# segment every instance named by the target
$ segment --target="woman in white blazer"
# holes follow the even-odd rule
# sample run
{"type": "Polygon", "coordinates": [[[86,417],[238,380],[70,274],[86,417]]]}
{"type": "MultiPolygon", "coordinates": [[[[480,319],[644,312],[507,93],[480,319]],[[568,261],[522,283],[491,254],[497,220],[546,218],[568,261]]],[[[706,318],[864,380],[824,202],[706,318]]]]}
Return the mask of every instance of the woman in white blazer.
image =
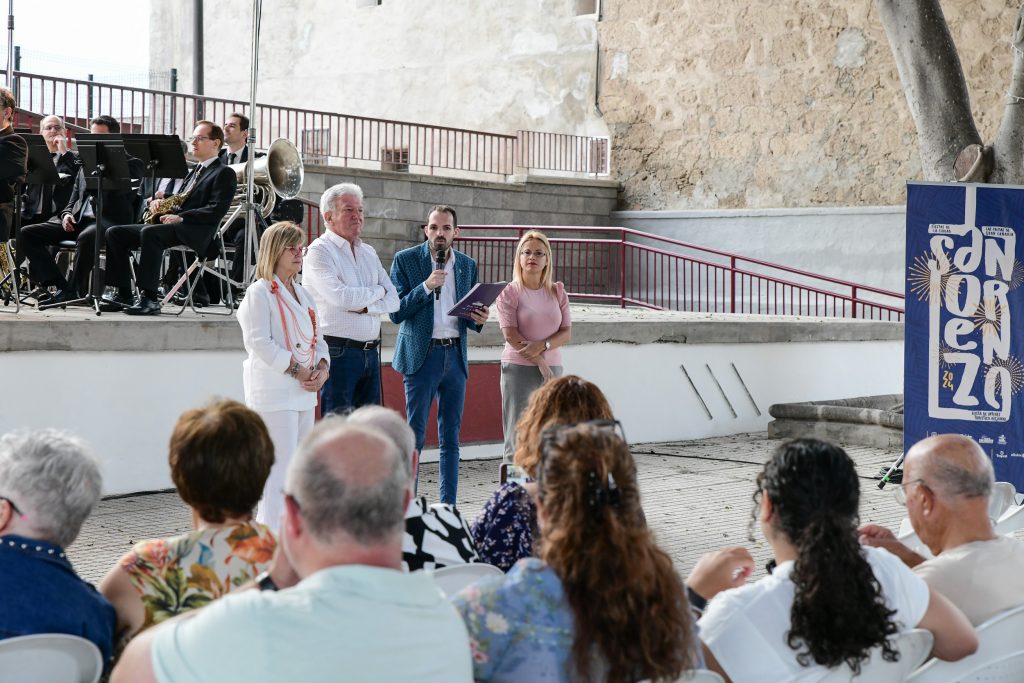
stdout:
{"type": "Polygon", "coordinates": [[[328,377],[329,351],[320,331],[313,298],[294,280],[301,267],[306,248],[303,231],[293,222],[278,222],[268,228],[261,238],[254,282],[249,286],[237,313],[248,357],[243,363],[243,381],[246,404],[260,415],[266,424],[275,448],[275,461],[257,509],[257,520],[276,530],[283,507],[283,486],[288,464],[301,439],[312,429],[319,390],[328,377]]]}

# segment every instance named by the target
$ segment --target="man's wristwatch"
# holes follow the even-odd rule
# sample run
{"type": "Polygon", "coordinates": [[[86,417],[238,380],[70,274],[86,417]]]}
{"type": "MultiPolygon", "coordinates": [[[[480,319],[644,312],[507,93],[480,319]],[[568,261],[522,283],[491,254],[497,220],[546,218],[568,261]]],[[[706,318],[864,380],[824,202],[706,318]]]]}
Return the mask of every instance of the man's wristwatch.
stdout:
{"type": "Polygon", "coordinates": [[[277,591],[278,587],[274,581],[269,571],[265,571],[256,577],[255,582],[260,591],[277,591]]]}

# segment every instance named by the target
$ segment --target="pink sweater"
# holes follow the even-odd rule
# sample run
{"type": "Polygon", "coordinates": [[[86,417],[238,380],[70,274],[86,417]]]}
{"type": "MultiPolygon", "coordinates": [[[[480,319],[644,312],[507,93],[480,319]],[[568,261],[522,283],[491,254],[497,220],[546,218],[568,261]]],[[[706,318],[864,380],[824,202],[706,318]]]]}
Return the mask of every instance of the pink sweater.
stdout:
{"type": "MultiPolygon", "coordinates": [[[[532,290],[512,282],[503,290],[496,301],[498,319],[501,329],[517,328],[520,335],[528,341],[546,340],[563,328],[571,327],[571,321],[568,299],[562,282],[555,282],[556,297],[546,289],[532,290]]],[[[507,341],[501,357],[502,362],[521,365],[534,365],[534,363],[520,355],[507,341]]],[[[544,352],[543,357],[548,366],[562,366],[560,348],[544,352]]]]}

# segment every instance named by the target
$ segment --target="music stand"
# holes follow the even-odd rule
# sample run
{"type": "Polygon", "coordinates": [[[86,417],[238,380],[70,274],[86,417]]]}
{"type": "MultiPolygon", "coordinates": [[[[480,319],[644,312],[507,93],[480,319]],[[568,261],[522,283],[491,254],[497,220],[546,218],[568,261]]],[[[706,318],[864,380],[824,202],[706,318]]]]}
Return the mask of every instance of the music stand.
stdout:
{"type": "Polygon", "coordinates": [[[176,135],[132,134],[123,134],[122,138],[126,152],[131,156],[139,158],[145,165],[147,174],[152,182],[152,195],[157,191],[156,178],[169,178],[180,179],[186,177],[188,170],[180,138],[176,135]]]}
{"type": "Polygon", "coordinates": [[[72,304],[84,303],[93,307],[97,316],[101,315],[100,301],[104,288],[104,277],[99,266],[105,230],[102,224],[104,192],[112,190],[123,191],[131,191],[132,185],[126,152],[120,134],[92,134],[78,136],[78,150],[88,190],[95,190],[95,205],[96,229],[93,258],[94,259],[91,291],[83,297],[75,300],[39,306],[39,310],[57,306],[65,307],[72,304]]]}
{"type": "MultiPolygon", "coordinates": [[[[24,184],[41,184],[56,185],[60,180],[50,151],[42,134],[20,133],[21,137],[26,141],[27,149],[27,171],[24,184]]],[[[20,308],[20,304],[24,303],[20,298],[20,270],[19,266],[21,258],[20,239],[20,233],[22,218],[21,192],[15,194],[15,210],[12,231],[17,245],[14,262],[10,271],[0,281],[0,288],[11,279],[16,300],[16,310],[20,308]]],[[[4,298],[6,306],[8,294],[4,293],[4,298]]]]}

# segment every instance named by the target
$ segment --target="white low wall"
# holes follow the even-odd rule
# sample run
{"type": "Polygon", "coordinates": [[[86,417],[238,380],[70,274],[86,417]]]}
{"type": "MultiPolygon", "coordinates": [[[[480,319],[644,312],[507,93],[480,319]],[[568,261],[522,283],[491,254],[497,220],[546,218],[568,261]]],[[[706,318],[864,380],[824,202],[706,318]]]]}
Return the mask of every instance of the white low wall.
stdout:
{"type": "Polygon", "coordinates": [[[612,213],[611,223],[703,246],[726,251],[878,288],[904,292],[906,207],[898,206],[878,207],[695,211],[621,211],[612,213]]]}
{"type": "MultiPolygon", "coordinates": [[[[590,343],[570,346],[564,351],[566,373],[576,373],[596,383],[605,391],[631,443],[700,438],[766,429],[770,404],[901,392],[903,347],[900,341],[860,341],[856,342],[657,344],[590,343]],[[685,365],[696,392],[679,366],[685,365]],[[711,418],[701,405],[697,392],[703,397],[711,418]],[[710,367],[721,386],[720,391],[706,366],[710,367]]],[[[232,351],[130,352],[30,352],[0,353],[0,374],[15,391],[0,412],[0,433],[19,427],[57,427],[77,433],[92,444],[103,464],[104,490],[107,494],[167,488],[171,486],[166,458],[170,430],[181,412],[217,396],[242,399],[241,364],[244,354],[232,351]]],[[[498,360],[499,347],[472,347],[470,360],[498,360]]],[[[463,457],[496,456],[501,448],[490,446],[466,447],[463,457]]],[[[436,453],[427,452],[424,460],[436,459],[436,453]]],[[[384,349],[384,360],[389,362],[391,349],[384,349]]]]}

